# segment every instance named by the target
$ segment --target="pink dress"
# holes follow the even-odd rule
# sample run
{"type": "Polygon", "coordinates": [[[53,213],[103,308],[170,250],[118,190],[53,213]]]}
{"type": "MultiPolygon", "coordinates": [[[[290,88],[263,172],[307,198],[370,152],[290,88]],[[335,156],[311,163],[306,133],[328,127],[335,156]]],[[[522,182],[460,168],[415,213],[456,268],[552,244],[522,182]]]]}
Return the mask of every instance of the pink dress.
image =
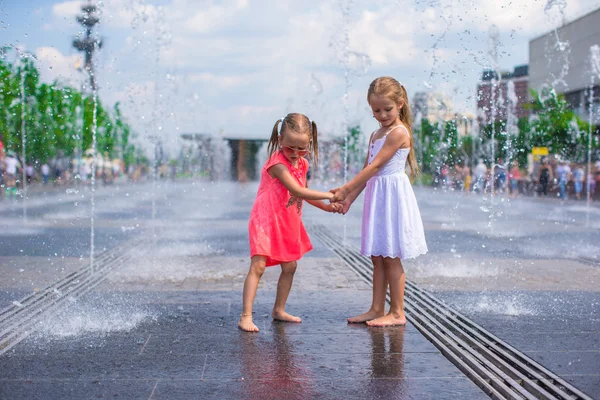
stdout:
{"type": "Polygon", "coordinates": [[[303,158],[299,159],[298,168],[293,167],[280,150],[269,158],[262,169],[260,182],[257,194],[251,213],[249,221],[249,237],[251,256],[260,255],[267,257],[266,266],[272,266],[285,262],[296,261],[313,248],[302,221],[302,199],[291,196],[289,192],[279,180],[270,176],[268,172],[269,168],[277,164],[285,165],[301,186],[305,188],[308,168],[308,161],[303,158]]]}

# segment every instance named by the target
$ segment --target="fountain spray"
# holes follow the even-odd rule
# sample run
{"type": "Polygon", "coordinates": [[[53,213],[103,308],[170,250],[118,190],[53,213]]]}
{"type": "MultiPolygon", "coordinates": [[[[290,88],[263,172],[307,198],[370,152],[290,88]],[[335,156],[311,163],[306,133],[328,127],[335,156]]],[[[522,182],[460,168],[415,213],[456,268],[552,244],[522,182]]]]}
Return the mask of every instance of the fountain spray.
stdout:
{"type": "Polygon", "coordinates": [[[590,85],[588,90],[589,102],[589,112],[588,110],[589,124],[587,156],[586,199],[587,200],[588,216],[591,203],[591,180],[592,176],[591,169],[591,158],[592,140],[593,114],[595,75],[600,76],[600,46],[596,45],[590,46],[590,58],[591,70],[590,85]]]}

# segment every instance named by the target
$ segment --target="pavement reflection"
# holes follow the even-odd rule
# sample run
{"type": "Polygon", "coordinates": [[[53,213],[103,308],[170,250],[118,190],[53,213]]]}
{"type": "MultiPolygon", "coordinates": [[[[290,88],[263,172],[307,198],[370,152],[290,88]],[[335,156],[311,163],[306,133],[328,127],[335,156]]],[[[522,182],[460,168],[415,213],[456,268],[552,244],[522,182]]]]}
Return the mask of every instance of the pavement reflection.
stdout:
{"type": "Polygon", "coordinates": [[[367,328],[371,341],[371,363],[370,368],[371,380],[369,386],[369,393],[372,398],[383,398],[389,396],[391,393],[398,394],[405,392],[406,381],[404,375],[404,357],[403,350],[405,326],[383,328],[371,327],[367,328]],[[382,380],[385,380],[385,384],[382,384],[382,380]]]}
{"type": "Polygon", "coordinates": [[[296,354],[293,341],[289,339],[286,329],[290,324],[273,321],[271,325],[272,335],[242,334],[241,340],[243,359],[241,364],[243,380],[242,387],[243,398],[254,399],[272,399],[279,398],[294,399],[304,399],[313,397],[313,376],[307,362],[302,355],[296,354]]]}

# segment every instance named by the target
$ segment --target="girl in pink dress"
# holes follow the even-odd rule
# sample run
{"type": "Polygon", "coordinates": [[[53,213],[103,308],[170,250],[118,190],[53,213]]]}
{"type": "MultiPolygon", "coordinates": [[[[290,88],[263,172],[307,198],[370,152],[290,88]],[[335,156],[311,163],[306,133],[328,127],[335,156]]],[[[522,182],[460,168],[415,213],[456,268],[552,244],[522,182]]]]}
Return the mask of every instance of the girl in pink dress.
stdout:
{"type": "Polygon", "coordinates": [[[301,220],[303,200],[327,212],[341,211],[341,204],[327,204],[319,200],[332,198],[333,194],[308,189],[306,179],[309,165],[304,156],[310,153],[316,165],[318,158],[317,125],[304,115],[294,113],[276,121],[268,146],[269,157],[262,169],[260,182],[255,202],[251,212],[249,223],[249,236],[251,255],[251,265],[244,284],[243,297],[243,309],[238,325],[241,330],[258,333],[259,329],[252,321],[252,309],[259,282],[266,267],[281,264],[281,269],[272,316],[275,320],[301,323],[301,319],[285,312],[285,306],[292,284],[297,262],[304,254],[312,249],[311,243],[301,220]]]}

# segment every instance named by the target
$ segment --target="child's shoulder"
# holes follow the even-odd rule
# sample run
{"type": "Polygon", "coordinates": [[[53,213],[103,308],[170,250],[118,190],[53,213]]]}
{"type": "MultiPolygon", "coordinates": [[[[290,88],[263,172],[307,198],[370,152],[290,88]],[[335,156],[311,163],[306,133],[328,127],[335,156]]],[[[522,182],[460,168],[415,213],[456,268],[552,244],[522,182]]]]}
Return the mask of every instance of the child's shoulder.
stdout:
{"type": "Polygon", "coordinates": [[[268,158],[263,167],[263,168],[267,170],[276,165],[281,164],[289,168],[290,163],[289,162],[282,153],[281,151],[276,151],[268,158]]]}
{"type": "Polygon", "coordinates": [[[405,125],[401,124],[392,129],[387,135],[392,141],[405,146],[406,143],[410,143],[410,139],[411,135],[409,129],[405,125]]]}
{"type": "Polygon", "coordinates": [[[401,135],[401,136],[404,135],[410,136],[410,131],[404,124],[400,124],[396,126],[390,131],[390,134],[401,135]]]}
{"type": "Polygon", "coordinates": [[[281,151],[278,150],[273,153],[273,154],[269,156],[265,164],[268,164],[274,162],[279,162],[286,159],[284,158],[281,152],[281,151]]]}
{"type": "Polygon", "coordinates": [[[309,160],[303,157],[300,158],[303,167],[305,171],[307,170],[310,164],[309,160]]]}

